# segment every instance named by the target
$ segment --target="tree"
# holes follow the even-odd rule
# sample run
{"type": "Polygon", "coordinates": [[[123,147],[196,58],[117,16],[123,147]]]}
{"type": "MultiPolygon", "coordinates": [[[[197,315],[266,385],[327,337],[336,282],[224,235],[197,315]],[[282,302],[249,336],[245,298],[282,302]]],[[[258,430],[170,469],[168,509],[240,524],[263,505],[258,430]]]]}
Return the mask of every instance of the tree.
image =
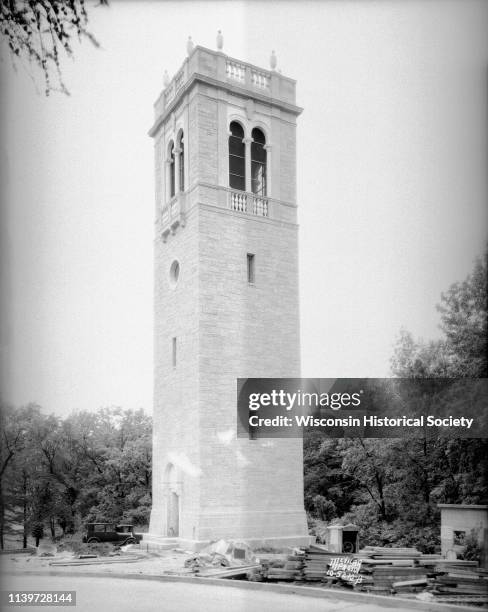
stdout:
{"type": "Polygon", "coordinates": [[[343,457],[340,446],[341,440],[325,437],[320,430],[306,429],[304,433],[304,498],[306,511],[318,516],[315,500],[317,496],[325,498],[333,503],[338,517],[348,510],[355,499],[357,485],[355,479],[343,471],[342,466],[343,457]]]}
{"type": "MultiPolygon", "coordinates": [[[[27,60],[29,64],[34,64],[43,72],[46,96],[50,91],[59,90],[68,95],[68,93],[62,79],[59,56],[63,53],[72,58],[73,54],[72,41],[75,36],[80,40],[87,39],[98,48],[99,44],[94,36],[87,30],[88,18],[84,0],[6,0],[0,4],[0,27],[2,36],[6,41],[15,65],[15,61],[27,60]]],[[[99,5],[107,5],[109,0],[99,0],[99,5]]]]}
{"type": "Polygon", "coordinates": [[[50,529],[51,538],[55,537],[58,524],[66,534],[82,521],[97,520],[104,522],[125,520],[139,524],[147,523],[151,506],[151,469],[152,423],[142,410],[122,410],[118,408],[106,408],[95,413],[81,412],[63,419],[43,414],[37,405],[19,409],[8,408],[3,411],[0,433],[0,472],[1,532],[17,536],[23,531],[23,546],[27,547],[27,538],[37,524],[50,529]]]}
{"type": "MultiPolygon", "coordinates": [[[[487,268],[488,248],[483,258],[477,258],[472,273],[462,282],[455,282],[441,297],[441,302],[437,307],[441,314],[441,328],[445,335],[441,340],[426,342],[416,339],[406,330],[401,331],[392,359],[392,371],[395,376],[411,379],[447,377],[451,379],[480,378],[488,376],[486,355],[487,341],[487,268]]],[[[405,440],[401,454],[405,462],[404,491],[414,495],[415,488],[422,496],[418,498],[418,509],[423,503],[425,512],[432,511],[433,503],[486,503],[488,496],[488,470],[485,459],[488,452],[488,441],[484,439],[424,439],[405,440]]],[[[454,380],[442,393],[432,395],[437,408],[448,406],[454,407],[460,401],[476,407],[477,394],[480,384],[473,381],[454,380]]],[[[434,388],[436,383],[433,379],[429,384],[434,388]]]]}
{"type": "Polygon", "coordinates": [[[396,446],[395,440],[369,439],[354,438],[341,440],[341,445],[344,451],[342,467],[345,473],[353,477],[359,490],[365,491],[376,509],[381,520],[386,520],[390,517],[392,504],[389,499],[389,490],[396,474],[392,461],[392,457],[396,446]]]}
{"type": "Polygon", "coordinates": [[[462,282],[457,282],[451,285],[447,292],[441,294],[441,302],[437,307],[441,315],[441,328],[445,334],[448,347],[452,355],[456,357],[457,367],[456,377],[488,377],[488,371],[488,332],[487,328],[488,312],[488,293],[487,280],[488,246],[484,256],[476,260],[472,273],[462,282]]]}
{"type": "Polygon", "coordinates": [[[394,348],[394,352],[390,361],[392,375],[411,379],[422,378],[446,378],[455,377],[458,370],[458,364],[459,360],[449,347],[448,342],[444,339],[432,341],[415,340],[409,330],[401,329],[394,348]]]}
{"type": "Polygon", "coordinates": [[[151,503],[150,491],[151,479],[152,427],[150,418],[146,416],[142,410],[134,411],[114,408],[101,410],[98,415],[97,436],[100,444],[103,448],[102,464],[102,474],[95,489],[96,497],[92,502],[87,519],[100,521],[111,520],[117,521],[121,519],[141,524],[148,522],[151,503]]]}
{"type": "Polygon", "coordinates": [[[488,296],[487,275],[488,247],[483,258],[477,258],[472,272],[464,281],[453,283],[446,292],[441,294],[441,302],[436,306],[441,315],[441,329],[444,333],[444,338],[434,341],[415,340],[409,331],[402,329],[398,337],[391,362],[392,373],[396,376],[410,378],[435,378],[439,377],[458,378],[468,377],[479,378],[488,376],[487,354],[488,344],[488,296]]]}
{"type": "Polygon", "coordinates": [[[42,522],[35,522],[32,528],[32,535],[35,539],[35,546],[37,547],[39,546],[40,538],[41,540],[44,536],[44,528],[42,522]]]}
{"type": "MultiPolygon", "coordinates": [[[[444,437],[404,437],[400,439],[329,439],[321,431],[308,431],[304,432],[305,499],[307,511],[316,517],[331,518],[333,503],[341,520],[358,524],[363,544],[381,545],[416,546],[424,552],[435,552],[439,544],[439,518],[438,503],[459,503],[486,504],[488,500],[488,441],[484,439],[464,439],[444,437]]],[[[406,405],[432,415],[449,407],[467,406],[484,414],[486,391],[485,380],[466,380],[466,378],[486,377],[487,303],[487,255],[482,259],[478,259],[472,272],[463,283],[455,283],[442,295],[439,307],[444,337],[433,341],[416,340],[408,330],[401,330],[391,361],[392,372],[396,378],[373,388],[375,405],[385,407],[394,415],[406,405]]]]}
{"type": "Polygon", "coordinates": [[[33,414],[38,412],[39,408],[35,404],[19,410],[16,410],[10,406],[4,406],[0,412],[0,547],[4,549],[5,512],[6,508],[5,487],[9,472],[15,459],[20,455],[25,448],[28,440],[29,422],[33,414]]]}

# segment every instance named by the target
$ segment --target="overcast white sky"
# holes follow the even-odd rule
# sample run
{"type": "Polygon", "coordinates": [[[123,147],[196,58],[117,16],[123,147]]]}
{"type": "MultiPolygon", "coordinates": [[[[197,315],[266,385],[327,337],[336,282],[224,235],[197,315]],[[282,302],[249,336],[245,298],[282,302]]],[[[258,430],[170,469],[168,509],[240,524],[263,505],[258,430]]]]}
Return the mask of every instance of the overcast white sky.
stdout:
{"type": "Polygon", "coordinates": [[[305,109],[298,122],[298,197],[300,225],[302,374],[307,376],[340,377],[388,375],[394,339],[402,325],[423,338],[439,336],[436,307],[441,291],[468,274],[486,239],[487,216],[486,157],[488,62],[488,3],[431,1],[285,2],[149,2],[112,0],[110,8],[90,8],[90,28],[103,45],[98,51],[86,43],[76,49],[75,62],[65,61],[62,70],[72,97],[55,94],[46,99],[21,69],[14,75],[7,56],[2,63],[1,163],[2,167],[2,398],[19,406],[33,400],[61,416],[78,409],[94,410],[107,404],[152,410],[152,333],[153,147],[147,132],[152,122],[152,105],[162,87],[165,68],[172,75],[184,61],[188,34],[198,44],[215,49],[216,29],[222,29],[226,54],[268,68],[271,49],[275,49],[282,73],[297,79],[297,103],[305,109]]]}

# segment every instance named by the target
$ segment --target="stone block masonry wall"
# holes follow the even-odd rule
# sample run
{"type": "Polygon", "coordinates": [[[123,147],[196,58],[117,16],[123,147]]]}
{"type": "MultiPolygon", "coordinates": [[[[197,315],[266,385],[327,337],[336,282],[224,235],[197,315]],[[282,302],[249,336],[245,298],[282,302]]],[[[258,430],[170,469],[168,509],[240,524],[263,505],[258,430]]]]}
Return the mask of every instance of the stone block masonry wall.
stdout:
{"type": "Polygon", "coordinates": [[[155,319],[154,354],[155,368],[154,390],[153,493],[153,508],[150,527],[150,532],[166,534],[165,471],[169,463],[175,464],[181,499],[180,531],[191,533],[195,524],[199,506],[199,439],[194,435],[199,426],[198,377],[199,325],[196,305],[198,298],[198,232],[197,209],[188,217],[186,227],[165,243],[158,237],[155,243],[155,319]],[[170,266],[175,259],[180,263],[180,274],[177,284],[173,287],[170,278],[170,266]],[[175,336],[177,350],[175,368],[172,362],[172,340],[175,336]]]}
{"type": "Polygon", "coordinates": [[[248,217],[210,207],[199,206],[192,209],[186,224],[164,243],[159,238],[155,246],[155,374],[153,501],[150,532],[166,534],[166,499],[168,486],[164,473],[170,462],[177,466],[180,502],[180,536],[188,539],[293,537],[306,535],[306,522],[303,507],[302,440],[236,440],[236,378],[256,376],[282,377],[299,375],[297,227],[248,217]],[[255,255],[255,284],[250,286],[247,279],[247,252],[255,255]],[[171,285],[169,269],[175,258],[180,264],[180,277],[175,287],[171,285]],[[171,342],[173,337],[177,337],[177,365],[173,368],[171,342]]]}
{"type": "MultiPolygon", "coordinates": [[[[166,223],[155,243],[155,357],[153,475],[153,506],[149,533],[167,537],[169,515],[174,520],[174,494],[178,497],[179,537],[186,542],[226,538],[271,541],[275,539],[295,544],[307,542],[307,527],[303,501],[303,456],[301,439],[237,440],[236,380],[240,377],[298,377],[300,373],[298,271],[298,229],[296,225],[295,132],[299,108],[294,106],[294,82],[273,72],[270,94],[257,91],[251,82],[237,83],[227,79],[223,55],[198,48],[189,59],[187,78],[191,76],[190,63],[197,59],[199,79],[185,89],[184,83],[172,99],[157,105],[157,117],[151,133],[156,139],[156,183],[159,191],[165,169],[161,162],[165,144],[183,116],[187,178],[184,194],[179,194],[170,204],[182,212],[176,225],[172,216],[158,217],[157,227],[166,223]],[[228,133],[230,117],[238,117],[249,132],[255,124],[263,126],[269,148],[269,218],[227,209],[229,192],[228,133]],[[255,255],[255,283],[247,282],[247,253],[255,255]],[[180,263],[180,274],[177,284],[170,281],[170,266],[175,259],[180,263]],[[172,362],[172,338],[177,340],[176,367],[172,362]],[[168,465],[176,467],[170,479],[168,465]],[[290,87],[285,96],[281,85],[290,87]]],[[[157,190],[156,202],[165,200],[157,190]]]]}
{"type": "Polygon", "coordinates": [[[198,97],[198,112],[197,116],[198,134],[198,164],[199,172],[198,177],[200,181],[206,182],[214,184],[218,184],[218,101],[201,96],[198,97]]]}
{"type": "Polygon", "coordinates": [[[201,487],[202,525],[209,534],[219,528],[222,537],[239,527],[241,537],[261,537],[302,535],[306,533],[305,514],[303,510],[302,440],[286,440],[252,441],[236,439],[236,377],[299,377],[299,349],[297,227],[209,209],[202,208],[199,216],[200,256],[201,273],[199,277],[200,313],[200,401],[201,405],[200,446],[206,450],[201,455],[202,479],[201,487]],[[247,253],[255,254],[255,283],[250,285],[247,278],[247,253]]]}
{"type": "Polygon", "coordinates": [[[193,185],[198,179],[199,166],[198,162],[199,156],[199,151],[198,147],[199,139],[199,135],[197,127],[198,123],[198,99],[193,92],[190,99],[188,117],[188,133],[186,137],[187,138],[188,152],[188,165],[189,185],[193,185]]]}
{"type": "Polygon", "coordinates": [[[287,123],[282,123],[280,129],[280,161],[279,178],[280,198],[286,201],[294,202],[296,199],[296,145],[295,126],[287,123]]]}

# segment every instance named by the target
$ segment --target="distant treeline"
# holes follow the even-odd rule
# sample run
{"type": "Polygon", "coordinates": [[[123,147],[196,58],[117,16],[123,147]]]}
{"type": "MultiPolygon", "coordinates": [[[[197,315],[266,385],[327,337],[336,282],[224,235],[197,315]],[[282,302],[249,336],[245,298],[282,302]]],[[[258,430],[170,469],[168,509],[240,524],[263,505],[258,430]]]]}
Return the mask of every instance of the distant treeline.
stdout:
{"type": "MultiPolygon", "coordinates": [[[[305,503],[309,514],[317,520],[330,521],[338,517],[360,526],[360,537],[363,544],[382,545],[394,543],[403,546],[416,546],[425,552],[431,552],[440,542],[440,514],[436,507],[438,503],[488,504],[488,439],[328,439],[316,431],[307,431],[304,443],[305,477],[305,503]]],[[[442,338],[434,341],[415,340],[409,332],[401,330],[391,362],[393,376],[413,379],[426,378],[488,378],[487,357],[487,251],[484,256],[476,261],[472,273],[462,282],[455,283],[442,295],[438,309],[441,315],[442,338]]],[[[314,527],[320,530],[320,521],[314,527]]]]}
{"type": "Polygon", "coordinates": [[[4,546],[5,535],[23,535],[24,547],[28,537],[43,525],[53,538],[60,529],[64,535],[79,529],[82,521],[124,521],[147,525],[151,504],[152,419],[141,410],[122,410],[118,408],[106,408],[94,413],[81,412],[63,419],[43,414],[39,406],[29,405],[22,408],[3,407],[1,416],[0,477],[0,547],[4,546]]]}

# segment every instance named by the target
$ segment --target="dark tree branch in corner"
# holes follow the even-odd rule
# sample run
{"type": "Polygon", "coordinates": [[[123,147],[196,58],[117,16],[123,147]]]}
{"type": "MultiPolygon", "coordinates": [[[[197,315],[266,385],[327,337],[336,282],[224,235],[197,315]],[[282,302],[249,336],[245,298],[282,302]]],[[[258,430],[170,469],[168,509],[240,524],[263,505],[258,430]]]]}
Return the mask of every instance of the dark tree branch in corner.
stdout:
{"type": "MultiPolygon", "coordinates": [[[[69,57],[73,56],[71,42],[75,36],[80,40],[87,39],[98,48],[99,44],[95,37],[87,30],[88,18],[84,0],[3,0],[0,5],[0,30],[2,38],[6,42],[15,66],[16,60],[27,60],[29,64],[37,66],[43,72],[46,95],[56,90],[69,94],[62,78],[60,63],[60,55],[63,51],[69,57]]],[[[99,5],[108,5],[108,0],[100,0],[99,5]]]]}

